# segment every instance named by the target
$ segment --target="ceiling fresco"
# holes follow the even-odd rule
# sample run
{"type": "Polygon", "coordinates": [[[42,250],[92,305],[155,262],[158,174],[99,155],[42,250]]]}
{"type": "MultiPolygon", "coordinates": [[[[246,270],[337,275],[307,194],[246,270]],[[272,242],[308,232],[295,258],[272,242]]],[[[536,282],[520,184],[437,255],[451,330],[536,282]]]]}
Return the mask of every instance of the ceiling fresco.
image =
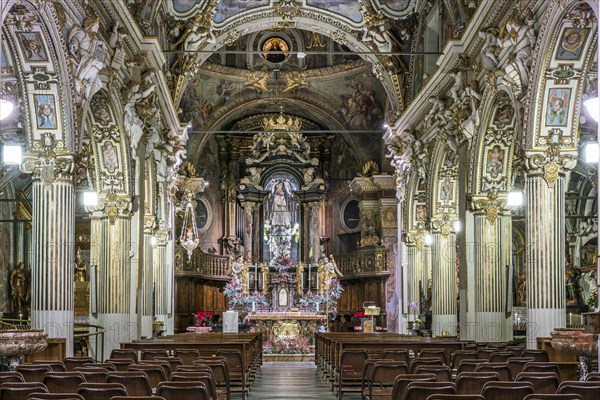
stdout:
{"type": "MultiPolygon", "coordinates": [[[[323,9],[347,18],[354,22],[360,22],[362,19],[361,6],[357,0],[306,0],[306,6],[323,9]]],[[[215,23],[220,23],[236,15],[269,5],[272,0],[222,0],[217,3],[214,19],[215,23]]],[[[201,9],[207,0],[170,0],[172,11],[180,17],[186,16],[196,9],[201,9]]],[[[370,3],[394,14],[400,13],[406,11],[411,4],[411,0],[371,0],[370,3]]]]}

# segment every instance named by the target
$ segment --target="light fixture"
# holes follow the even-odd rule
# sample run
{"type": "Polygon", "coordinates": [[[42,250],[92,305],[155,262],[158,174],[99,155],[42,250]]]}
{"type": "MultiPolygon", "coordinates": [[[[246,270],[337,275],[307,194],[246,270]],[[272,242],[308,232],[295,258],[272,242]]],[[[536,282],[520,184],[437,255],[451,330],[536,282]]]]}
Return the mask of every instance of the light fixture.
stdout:
{"type": "Polygon", "coordinates": [[[507,206],[512,207],[518,207],[522,205],[523,205],[524,199],[523,191],[519,190],[514,190],[510,192],[509,192],[507,196],[507,206]]]}
{"type": "Polygon", "coordinates": [[[433,243],[433,238],[430,234],[426,234],[424,238],[424,242],[426,246],[431,246],[433,243]]]}
{"type": "Polygon", "coordinates": [[[386,123],[383,123],[383,127],[384,129],[388,129],[389,127],[390,126],[386,123]]]}
{"type": "Polygon", "coordinates": [[[22,164],[22,154],[21,147],[17,145],[3,145],[3,163],[8,164],[22,164]]]}
{"type": "Polygon", "coordinates": [[[83,192],[83,204],[86,206],[97,206],[98,204],[98,196],[96,192],[94,191],[85,191],[87,192],[83,192]]]}
{"type": "Polygon", "coordinates": [[[460,232],[462,229],[462,224],[460,220],[456,220],[453,224],[453,228],[456,233],[460,232]]]}
{"type": "Polygon", "coordinates": [[[0,97],[0,120],[3,120],[10,116],[13,111],[15,107],[14,103],[7,99],[2,97],[0,97]]]}
{"type": "Polygon", "coordinates": [[[583,102],[589,114],[597,123],[600,122],[600,101],[598,97],[593,97],[595,98],[590,98],[583,102]]]}
{"type": "Polygon", "coordinates": [[[181,246],[186,249],[188,256],[188,260],[191,261],[191,257],[194,251],[198,246],[200,242],[200,237],[197,226],[195,209],[196,205],[195,197],[197,192],[204,187],[204,181],[200,178],[197,185],[193,178],[192,181],[184,186],[183,203],[184,213],[182,226],[179,241],[181,246]]]}
{"type": "Polygon", "coordinates": [[[305,52],[299,51],[298,50],[297,55],[296,53],[298,59],[303,59],[305,58],[307,54],[305,52]]]}
{"type": "Polygon", "coordinates": [[[589,142],[591,143],[586,143],[584,150],[584,152],[585,162],[590,163],[597,163],[600,159],[600,151],[599,144],[595,142],[589,142]]]}

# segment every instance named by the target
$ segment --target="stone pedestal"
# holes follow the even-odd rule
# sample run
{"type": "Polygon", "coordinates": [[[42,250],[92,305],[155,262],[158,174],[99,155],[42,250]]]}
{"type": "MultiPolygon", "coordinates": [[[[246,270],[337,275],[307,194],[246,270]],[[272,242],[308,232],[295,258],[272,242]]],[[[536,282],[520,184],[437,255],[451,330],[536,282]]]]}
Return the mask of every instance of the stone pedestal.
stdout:
{"type": "Polygon", "coordinates": [[[21,359],[24,356],[42,351],[47,348],[47,343],[46,339],[48,335],[43,330],[12,330],[8,331],[0,331],[0,356],[8,358],[9,364],[9,370],[14,371],[19,364],[21,359]]]}

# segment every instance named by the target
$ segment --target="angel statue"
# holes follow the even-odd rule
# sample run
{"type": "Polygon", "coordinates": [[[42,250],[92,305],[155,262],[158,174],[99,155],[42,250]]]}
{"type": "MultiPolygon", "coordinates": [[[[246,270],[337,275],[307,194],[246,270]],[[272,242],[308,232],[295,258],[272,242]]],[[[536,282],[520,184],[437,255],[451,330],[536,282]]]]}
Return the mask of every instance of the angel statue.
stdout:
{"type": "Polygon", "coordinates": [[[99,72],[107,65],[103,62],[104,52],[104,43],[95,37],[100,26],[100,22],[98,18],[87,18],[83,27],[79,26],[75,26],[69,33],[68,40],[69,52],[74,66],[75,84],[75,88],[78,95],[85,99],[91,98],[96,92],[102,88],[102,82],[99,78],[99,72]]]}

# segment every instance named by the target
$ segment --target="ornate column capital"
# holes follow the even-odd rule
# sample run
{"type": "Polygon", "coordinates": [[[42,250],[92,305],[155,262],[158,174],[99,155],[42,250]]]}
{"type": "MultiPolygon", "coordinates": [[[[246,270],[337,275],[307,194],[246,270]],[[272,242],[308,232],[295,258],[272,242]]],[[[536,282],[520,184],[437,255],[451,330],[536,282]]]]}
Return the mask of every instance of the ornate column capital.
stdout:
{"type": "Polygon", "coordinates": [[[168,242],[170,238],[170,233],[172,233],[168,230],[158,229],[154,234],[157,240],[157,246],[163,246],[163,247],[167,246],[168,242]]]}
{"type": "MultiPolygon", "coordinates": [[[[431,219],[431,227],[433,233],[441,233],[445,238],[452,233],[453,226],[450,220],[450,216],[448,214],[444,214],[441,218],[437,218],[431,219]]],[[[457,217],[454,218],[458,219],[457,217]]]]}
{"type": "Polygon", "coordinates": [[[47,153],[35,155],[30,155],[26,156],[24,161],[21,165],[21,172],[33,175],[33,178],[39,180],[45,184],[51,184],[57,182],[68,183],[72,184],[76,165],[74,159],[73,154],[67,153],[56,154],[52,151],[47,153]]]}
{"type": "Polygon", "coordinates": [[[406,233],[404,237],[404,241],[407,246],[413,246],[419,251],[423,250],[425,246],[425,236],[426,232],[422,230],[418,230],[420,231],[406,233]]]}
{"type": "Polygon", "coordinates": [[[108,218],[110,224],[113,225],[117,218],[129,219],[132,215],[132,202],[131,198],[126,197],[114,193],[110,193],[105,196],[99,197],[97,206],[93,207],[88,207],[88,211],[91,212],[97,213],[96,218],[108,218]]]}
{"type": "Polygon", "coordinates": [[[525,167],[527,176],[531,176],[542,175],[549,187],[553,188],[560,175],[564,175],[566,171],[574,168],[578,159],[577,149],[573,147],[572,137],[563,137],[562,129],[556,128],[549,132],[549,135],[545,142],[549,146],[544,149],[531,149],[525,151],[525,167]]]}
{"type": "Polygon", "coordinates": [[[506,212],[506,200],[505,196],[499,194],[494,192],[489,192],[485,198],[484,195],[478,195],[474,196],[471,202],[472,208],[475,213],[484,214],[486,215],[486,219],[492,224],[494,224],[500,215],[506,212]]]}

